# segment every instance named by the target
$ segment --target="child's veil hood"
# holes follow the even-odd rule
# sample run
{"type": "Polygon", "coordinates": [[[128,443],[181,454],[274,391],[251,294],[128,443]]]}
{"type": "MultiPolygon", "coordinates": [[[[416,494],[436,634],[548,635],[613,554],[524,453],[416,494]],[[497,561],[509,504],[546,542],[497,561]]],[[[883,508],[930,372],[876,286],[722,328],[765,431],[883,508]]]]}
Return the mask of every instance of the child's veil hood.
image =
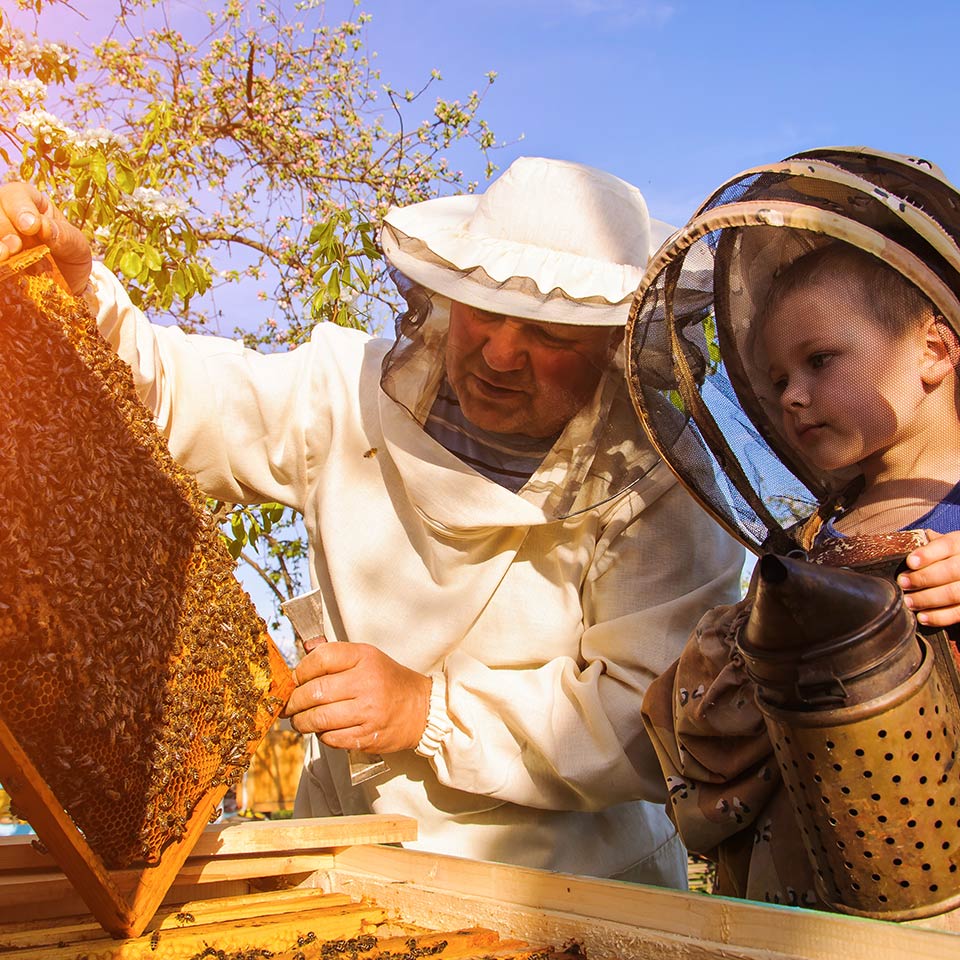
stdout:
{"type": "Polygon", "coordinates": [[[752,168],[727,181],[703,203],[686,227],[673,236],[650,262],[634,298],[627,327],[626,368],[632,401],[655,446],[683,483],[726,528],[753,551],[787,552],[797,546],[794,532],[800,524],[836,497],[852,478],[820,471],[794,452],[783,431],[781,415],[754,324],[775,278],[801,255],[838,240],[874,256],[912,283],[958,334],[960,328],[960,194],[937,167],[924,160],[858,147],[831,147],[801,152],[779,163],[752,168]]]}

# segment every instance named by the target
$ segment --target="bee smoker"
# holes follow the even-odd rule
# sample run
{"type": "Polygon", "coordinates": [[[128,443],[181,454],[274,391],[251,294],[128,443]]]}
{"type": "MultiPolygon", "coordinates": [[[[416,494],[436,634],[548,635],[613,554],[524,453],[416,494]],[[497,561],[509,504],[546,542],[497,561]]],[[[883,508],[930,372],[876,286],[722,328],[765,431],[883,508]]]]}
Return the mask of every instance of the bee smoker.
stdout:
{"type": "Polygon", "coordinates": [[[754,605],[737,643],[748,673],[757,685],[757,697],[813,869],[819,898],[838,912],[891,920],[907,920],[939,914],[960,906],[960,771],[956,762],[960,737],[960,709],[954,689],[942,681],[931,649],[893,582],[845,569],[824,567],[801,560],[767,554],[759,561],[754,576],[754,605]]]}

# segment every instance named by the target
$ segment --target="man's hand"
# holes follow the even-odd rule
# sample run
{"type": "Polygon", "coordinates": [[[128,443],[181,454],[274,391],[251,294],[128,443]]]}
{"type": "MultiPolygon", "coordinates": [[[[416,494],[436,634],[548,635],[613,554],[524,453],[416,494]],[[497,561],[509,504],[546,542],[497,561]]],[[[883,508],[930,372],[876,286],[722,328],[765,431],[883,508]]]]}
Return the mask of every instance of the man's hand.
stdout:
{"type": "Polygon", "coordinates": [[[297,685],[284,710],[298,732],[318,732],[323,743],[334,748],[356,749],[383,754],[417,747],[426,725],[431,687],[430,678],[404,667],[375,647],[358,643],[322,643],[309,652],[293,670],[297,685]]]}
{"type": "Polygon", "coordinates": [[[0,263],[24,249],[42,244],[49,246],[52,256],[69,287],[76,294],[82,293],[87,283],[92,263],[90,245],[81,231],[69,223],[45,196],[29,183],[11,183],[0,186],[0,263]]]}
{"type": "Polygon", "coordinates": [[[910,572],[898,576],[898,585],[905,591],[905,604],[916,613],[918,621],[925,626],[944,627],[960,622],[960,531],[943,534],[928,530],[929,543],[911,552],[905,559],[910,572]]]}

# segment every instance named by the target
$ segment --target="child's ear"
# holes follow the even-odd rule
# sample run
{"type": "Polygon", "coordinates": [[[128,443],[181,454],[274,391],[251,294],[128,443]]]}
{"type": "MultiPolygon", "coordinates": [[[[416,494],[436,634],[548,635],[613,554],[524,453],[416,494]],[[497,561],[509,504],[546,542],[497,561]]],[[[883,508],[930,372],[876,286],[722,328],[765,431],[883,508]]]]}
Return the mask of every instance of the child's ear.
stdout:
{"type": "Polygon", "coordinates": [[[938,316],[934,316],[927,325],[924,331],[923,351],[921,361],[921,376],[924,383],[932,387],[938,386],[948,375],[955,370],[960,359],[960,340],[957,335],[945,320],[938,316]]]}

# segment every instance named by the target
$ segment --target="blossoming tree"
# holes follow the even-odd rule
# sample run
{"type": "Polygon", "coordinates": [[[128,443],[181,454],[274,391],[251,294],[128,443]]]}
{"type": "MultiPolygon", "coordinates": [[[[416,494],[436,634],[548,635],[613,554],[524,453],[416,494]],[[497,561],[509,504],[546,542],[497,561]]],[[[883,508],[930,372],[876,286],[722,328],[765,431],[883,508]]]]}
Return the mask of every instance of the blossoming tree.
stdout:
{"type": "MultiPolygon", "coordinates": [[[[444,192],[474,188],[444,157],[459,143],[474,144],[489,177],[494,136],[478,112],[494,74],[464,100],[425,99],[441,74],[427,70],[421,90],[396,91],[373,69],[363,34],[369,16],[344,0],[342,20],[331,23],[324,0],[220,0],[180,30],[185,10],[173,0],[114,0],[107,34],[84,53],[42,38],[53,22],[62,28],[74,8],[65,0],[17,0],[19,22],[0,12],[0,152],[10,176],[28,179],[50,193],[73,221],[85,228],[103,262],[124,276],[133,300],[158,319],[169,318],[188,329],[234,333],[266,350],[298,343],[318,319],[367,328],[381,324],[396,304],[376,246],[375,225],[391,203],[409,203],[444,192]],[[223,316],[237,315],[230,305],[243,304],[243,328],[223,330],[223,316]]],[[[294,518],[277,504],[254,509],[216,503],[233,554],[248,561],[281,600],[300,588],[297,564],[305,549],[294,518]]]]}

